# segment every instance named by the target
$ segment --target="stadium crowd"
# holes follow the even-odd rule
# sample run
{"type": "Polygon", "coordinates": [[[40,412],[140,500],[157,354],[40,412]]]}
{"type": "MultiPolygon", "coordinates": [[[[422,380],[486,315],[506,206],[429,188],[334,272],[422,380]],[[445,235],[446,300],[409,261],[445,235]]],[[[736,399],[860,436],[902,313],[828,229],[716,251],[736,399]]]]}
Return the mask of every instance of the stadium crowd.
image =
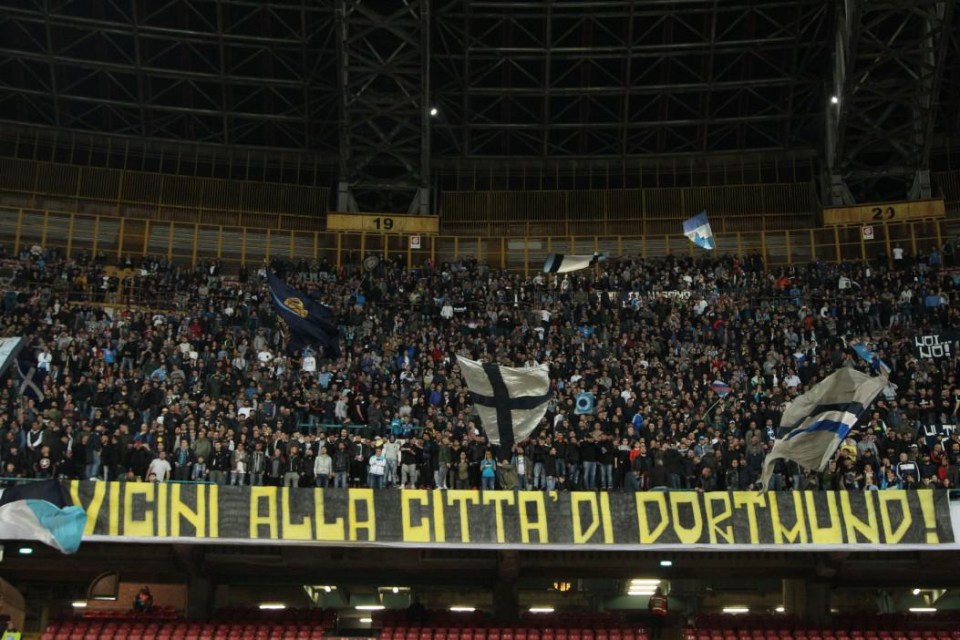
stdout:
{"type": "Polygon", "coordinates": [[[525,278],[468,259],[410,269],[390,260],[338,269],[323,263],[275,261],[271,266],[284,281],[333,307],[340,326],[342,354],[335,360],[313,352],[286,354],[284,327],[273,309],[261,268],[226,275],[216,261],[186,267],[148,256],[110,265],[102,254],[66,260],[55,250],[35,246],[5,260],[8,276],[2,311],[2,336],[25,336],[27,344],[3,377],[0,392],[0,476],[209,481],[215,483],[336,486],[637,490],[641,489],[755,489],[785,403],[839,366],[870,368],[849,349],[853,340],[865,341],[891,367],[890,384],[822,474],[778,461],[773,489],[950,488],[960,484],[960,434],[954,432],[960,401],[957,337],[960,279],[954,265],[956,245],[912,257],[898,247],[889,263],[808,264],[767,271],[760,256],[608,260],[593,270],[525,278]],[[549,363],[554,396],[534,437],[505,452],[490,444],[472,409],[455,357],[457,353],[512,366],[549,363]],[[153,301],[151,311],[123,305],[127,289],[153,301]],[[917,336],[937,336],[937,352],[917,350],[917,336]],[[109,274],[119,268],[134,274],[123,280],[109,274]]]}

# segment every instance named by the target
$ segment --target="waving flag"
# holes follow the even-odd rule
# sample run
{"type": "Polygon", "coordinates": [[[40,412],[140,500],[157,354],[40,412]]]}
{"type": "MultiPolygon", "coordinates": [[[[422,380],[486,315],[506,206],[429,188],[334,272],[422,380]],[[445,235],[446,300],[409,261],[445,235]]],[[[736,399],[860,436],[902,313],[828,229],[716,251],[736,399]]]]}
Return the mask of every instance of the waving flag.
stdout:
{"type": "Polygon", "coordinates": [[[890,373],[891,369],[886,363],[879,358],[877,354],[869,350],[867,346],[859,342],[850,343],[855,353],[864,361],[869,364],[872,370],[876,372],[890,373]]]}
{"type": "Polygon", "coordinates": [[[502,452],[509,452],[516,441],[526,439],[535,429],[545,414],[550,397],[549,369],[547,365],[525,368],[513,368],[490,363],[482,363],[457,355],[461,372],[469,388],[471,399],[476,407],[491,443],[500,445],[502,452]]]}
{"type": "Polygon", "coordinates": [[[334,358],[339,357],[339,331],[331,309],[313,300],[305,294],[289,286],[278,278],[272,271],[267,270],[267,279],[275,309],[288,325],[291,333],[290,350],[299,351],[306,347],[323,346],[327,356],[334,358]]]}
{"type": "Polygon", "coordinates": [[[872,377],[849,367],[843,367],[791,402],[781,418],[781,429],[787,432],[776,440],[772,449],[765,459],[761,481],[764,491],[768,488],[776,460],[785,459],[794,461],[806,469],[822,470],[852,428],[887,384],[886,377],[872,377]]]}
{"type": "Polygon", "coordinates": [[[19,392],[21,396],[29,397],[33,399],[37,402],[43,402],[45,399],[45,395],[40,384],[36,380],[42,380],[42,373],[37,371],[36,367],[29,367],[25,373],[22,369],[19,360],[15,364],[18,375],[20,379],[19,392]]]}
{"type": "Polygon", "coordinates": [[[688,219],[683,222],[683,230],[685,235],[697,246],[707,250],[713,250],[716,246],[711,227],[705,210],[688,219]]]}
{"type": "Polygon", "coordinates": [[[716,394],[722,399],[732,391],[732,387],[724,381],[718,379],[711,383],[711,387],[716,394]]]}
{"type": "Polygon", "coordinates": [[[13,337],[0,338],[0,376],[2,376],[11,365],[15,362],[17,357],[27,341],[21,337],[15,336],[13,337]]]}
{"type": "Polygon", "coordinates": [[[543,268],[543,273],[564,273],[578,270],[590,267],[602,261],[606,261],[606,255],[601,253],[595,253],[591,255],[581,254],[582,255],[565,254],[552,254],[548,255],[543,268]]]}
{"type": "Polygon", "coordinates": [[[79,547],[87,519],[87,513],[79,506],[73,506],[65,489],[55,480],[46,480],[0,490],[0,539],[37,541],[54,547],[65,553],[75,553],[79,547]]]}

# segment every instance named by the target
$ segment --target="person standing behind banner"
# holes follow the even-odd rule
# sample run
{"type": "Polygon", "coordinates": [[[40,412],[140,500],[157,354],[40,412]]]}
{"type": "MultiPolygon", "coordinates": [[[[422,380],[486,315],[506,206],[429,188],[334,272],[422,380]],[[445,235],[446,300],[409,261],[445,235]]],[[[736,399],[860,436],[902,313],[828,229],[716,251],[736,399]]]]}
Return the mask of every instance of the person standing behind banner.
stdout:
{"type": "Polygon", "coordinates": [[[648,609],[650,616],[651,640],[660,640],[662,637],[662,633],[669,610],[668,599],[663,593],[661,588],[657,587],[654,593],[650,598],[648,604],[648,609]]]}

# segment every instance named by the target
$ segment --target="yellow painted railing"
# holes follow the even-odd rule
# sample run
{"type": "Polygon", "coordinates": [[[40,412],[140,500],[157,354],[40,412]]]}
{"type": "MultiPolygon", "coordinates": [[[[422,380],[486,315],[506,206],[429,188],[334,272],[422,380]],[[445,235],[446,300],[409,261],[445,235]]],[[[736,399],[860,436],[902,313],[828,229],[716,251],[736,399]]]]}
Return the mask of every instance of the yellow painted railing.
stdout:
{"type": "Polygon", "coordinates": [[[444,231],[460,234],[497,235],[488,232],[505,224],[513,226],[528,220],[529,225],[559,229],[575,235],[586,229],[585,233],[616,234],[667,233],[657,228],[658,221],[673,229],[677,222],[701,210],[709,211],[712,219],[723,220],[732,225],[741,224],[743,229],[731,226],[731,232],[756,228],[781,229],[813,226],[818,208],[813,183],[776,183],[755,185],[576,190],[490,191],[445,191],[440,194],[440,210],[444,231]],[[641,220],[648,228],[637,228],[641,220]]]}
{"type": "Polygon", "coordinates": [[[230,226],[242,226],[305,231],[322,230],[329,196],[329,188],[233,179],[207,178],[73,165],[7,158],[0,160],[0,196],[5,204],[107,216],[230,226]]]}
{"type": "MultiPolygon", "coordinates": [[[[357,264],[362,256],[376,254],[387,259],[401,258],[409,267],[429,260],[441,262],[473,257],[498,267],[530,274],[540,270],[548,253],[590,253],[598,251],[617,256],[657,257],[667,255],[699,255],[703,253],[678,232],[611,235],[559,235],[547,224],[538,233],[512,233],[507,228],[498,236],[474,235],[421,236],[421,249],[412,249],[407,235],[283,230],[92,215],[82,213],[0,207],[0,242],[17,253],[34,245],[59,248],[66,256],[104,253],[107,265],[128,255],[154,255],[185,263],[218,257],[225,265],[258,264],[266,258],[279,257],[314,261],[325,260],[334,265],[357,264]]],[[[881,255],[890,256],[896,243],[913,254],[943,245],[943,221],[929,220],[875,224],[873,239],[864,239],[860,226],[777,230],[716,231],[717,253],[745,255],[759,252],[769,266],[818,261],[874,260],[881,255]]]]}

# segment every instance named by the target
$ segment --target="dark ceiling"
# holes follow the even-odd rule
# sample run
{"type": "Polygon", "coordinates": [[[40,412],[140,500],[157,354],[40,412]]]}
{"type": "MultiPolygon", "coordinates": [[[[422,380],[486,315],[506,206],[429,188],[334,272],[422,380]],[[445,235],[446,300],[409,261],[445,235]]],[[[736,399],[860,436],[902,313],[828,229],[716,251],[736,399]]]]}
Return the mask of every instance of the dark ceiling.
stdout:
{"type": "Polygon", "coordinates": [[[117,135],[140,141],[174,140],[242,148],[298,151],[331,164],[348,182],[422,188],[432,164],[611,159],[616,160],[724,153],[782,154],[814,149],[829,167],[851,180],[882,174],[908,179],[936,153],[951,149],[960,130],[960,29],[952,29],[955,0],[910,0],[864,4],[822,0],[123,0],[5,0],[0,15],[0,123],[117,135]],[[901,127],[905,115],[917,124],[898,141],[884,143],[885,132],[901,127]],[[832,108],[830,98],[842,91],[845,98],[832,108]],[[842,59],[846,77],[838,76],[836,60],[842,59]],[[840,132],[833,142],[826,132],[831,126],[840,132]]]}

